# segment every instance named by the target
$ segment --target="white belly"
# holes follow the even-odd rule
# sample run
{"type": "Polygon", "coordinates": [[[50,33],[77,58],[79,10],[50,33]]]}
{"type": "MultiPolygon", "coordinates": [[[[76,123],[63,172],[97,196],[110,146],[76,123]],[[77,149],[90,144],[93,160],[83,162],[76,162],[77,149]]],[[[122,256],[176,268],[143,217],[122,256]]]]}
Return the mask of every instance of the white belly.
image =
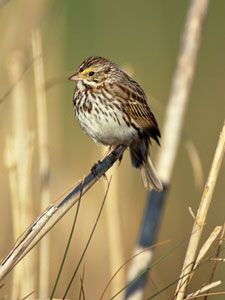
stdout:
{"type": "Polygon", "coordinates": [[[115,107],[107,107],[107,110],[103,109],[102,103],[95,99],[92,103],[91,111],[76,111],[77,117],[81,126],[88,135],[96,142],[101,143],[105,145],[115,145],[119,144],[130,145],[134,140],[138,138],[137,132],[132,126],[128,126],[126,122],[123,118],[124,113],[119,110],[115,107]]]}

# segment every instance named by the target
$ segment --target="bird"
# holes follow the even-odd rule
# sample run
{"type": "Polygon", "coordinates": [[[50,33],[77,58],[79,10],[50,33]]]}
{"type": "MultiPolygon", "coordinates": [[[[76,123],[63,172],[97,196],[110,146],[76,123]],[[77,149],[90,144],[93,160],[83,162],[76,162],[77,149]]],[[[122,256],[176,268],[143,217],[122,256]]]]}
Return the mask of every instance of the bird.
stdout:
{"type": "Polygon", "coordinates": [[[150,158],[149,147],[153,139],[159,146],[160,131],[155,117],[147,102],[146,94],[139,84],[121,69],[118,65],[103,57],[99,56],[92,56],[85,59],[76,70],[68,79],[76,82],[76,85],[73,97],[73,104],[76,118],[87,135],[96,142],[112,148],[118,145],[122,145],[129,147],[131,160],[133,167],[139,169],[141,174],[142,180],[145,188],[151,190],[162,191],[163,188],[162,183],[156,171],[150,158]]]}

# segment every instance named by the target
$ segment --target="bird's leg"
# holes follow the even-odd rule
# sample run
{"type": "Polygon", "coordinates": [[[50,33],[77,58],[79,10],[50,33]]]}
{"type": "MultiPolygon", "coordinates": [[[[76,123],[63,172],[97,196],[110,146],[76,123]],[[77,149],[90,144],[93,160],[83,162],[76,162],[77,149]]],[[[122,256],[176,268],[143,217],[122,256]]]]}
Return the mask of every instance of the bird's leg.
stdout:
{"type": "Polygon", "coordinates": [[[118,145],[110,145],[107,150],[105,154],[102,159],[102,160],[106,158],[109,154],[113,152],[117,146],[118,145]]]}
{"type": "MultiPolygon", "coordinates": [[[[110,146],[109,146],[106,156],[104,158],[108,155],[113,152],[118,145],[112,145],[110,146]]],[[[119,164],[119,166],[121,162],[123,157],[123,152],[119,158],[118,157],[119,164]]]]}
{"type": "MultiPolygon", "coordinates": [[[[97,160],[99,161],[93,165],[91,169],[91,171],[95,177],[99,177],[98,176],[96,172],[96,169],[97,165],[107,157],[115,148],[115,145],[113,149],[110,149],[114,146],[109,146],[105,154],[101,160],[97,160]]],[[[104,177],[107,175],[103,174],[104,177]]]]}
{"type": "MultiPolygon", "coordinates": [[[[91,169],[91,171],[95,177],[99,177],[98,176],[96,172],[96,168],[99,163],[104,160],[107,156],[113,152],[118,145],[110,145],[107,150],[105,154],[101,160],[100,160],[96,163],[95,163],[91,169]]],[[[122,153],[118,160],[119,161],[119,165],[120,164],[122,160],[123,155],[122,153]]],[[[104,177],[107,177],[105,176],[107,175],[103,174],[104,177]]]]}

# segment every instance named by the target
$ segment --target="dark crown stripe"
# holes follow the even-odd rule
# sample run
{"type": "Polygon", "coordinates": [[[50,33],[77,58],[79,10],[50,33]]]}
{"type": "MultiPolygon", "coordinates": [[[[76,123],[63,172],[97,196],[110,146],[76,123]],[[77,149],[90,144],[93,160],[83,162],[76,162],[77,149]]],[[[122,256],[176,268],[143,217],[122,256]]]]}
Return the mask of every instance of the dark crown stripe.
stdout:
{"type": "Polygon", "coordinates": [[[99,56],[99,57],[92,56],[92,57],[87,58],[81,65],[79,71],[81,72],[85,69],[90,67],[91,66],[95,64],[101,64],[109,62],[108,60],[104,58],[99,56]]]}

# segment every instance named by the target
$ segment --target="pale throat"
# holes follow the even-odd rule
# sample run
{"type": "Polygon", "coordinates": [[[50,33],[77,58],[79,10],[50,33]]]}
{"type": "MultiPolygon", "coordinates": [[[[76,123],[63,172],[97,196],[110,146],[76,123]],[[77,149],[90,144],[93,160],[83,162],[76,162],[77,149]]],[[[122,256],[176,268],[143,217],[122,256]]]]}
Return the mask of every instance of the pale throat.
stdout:
{"type": "Polygon", "coordinates": [[[77,89],[79,89],[81,91],[85,90],[86,88],[84,84],[83,85],[82,81],[77,81],[77,89]]]}
{"type": "Polygon", "coordinates": [[[97,83],[92,81],[84,80],[80,80],[78,81],[77,82],[77,90],[78,88],[81,92],[82,91],[86,90],[88,86],[92,87],[93,89],[97,88],[102,85],[102,81],[101,83],[97,83]]]}

